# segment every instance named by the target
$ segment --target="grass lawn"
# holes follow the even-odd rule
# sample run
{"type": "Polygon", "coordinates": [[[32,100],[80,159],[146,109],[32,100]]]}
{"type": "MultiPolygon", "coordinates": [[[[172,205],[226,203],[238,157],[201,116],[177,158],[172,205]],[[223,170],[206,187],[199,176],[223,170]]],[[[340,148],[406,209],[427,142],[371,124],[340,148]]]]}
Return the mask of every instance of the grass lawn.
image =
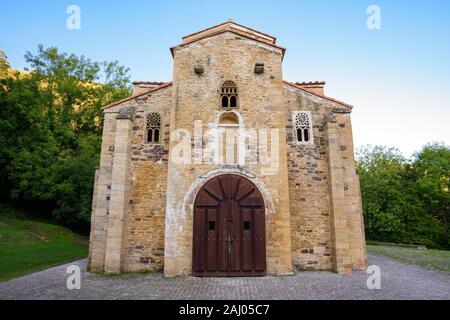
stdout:
{"type": "Polygon", "coordinates": [[[404,263],[417,265],[428,269],[432,269],[450,272],[450,251],[440,250],[434,250],[430,249],[424,250],[400,247],[379,245],[367,245],[368,253],[382,255],[397,261],[404,263]]]}
{"type": "Polygon", "coordinates": [[[11,217],[4,217],[0,215],[0,281],[3,281],[36,271],[60,264],[64,262],[79,258],[86,257],[88,250],[88,240],[85,238],[76,234],[65,228],[50,224],[19,219],[11,217]]]}

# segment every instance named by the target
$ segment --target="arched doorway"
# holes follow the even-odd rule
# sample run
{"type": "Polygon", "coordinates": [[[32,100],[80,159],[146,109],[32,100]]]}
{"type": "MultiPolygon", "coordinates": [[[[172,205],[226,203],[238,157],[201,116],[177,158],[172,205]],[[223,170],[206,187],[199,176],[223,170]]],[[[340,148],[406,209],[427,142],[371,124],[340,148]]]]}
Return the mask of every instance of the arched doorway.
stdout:
{"type": "Polygon", "coordinates": [[[213,178],[204,184],[198,193],[194,205],[193,248],[193,266],[192,270],[194,276],[264,276],[266,271],[265,226],[265,209],[263,197],[257,187],[249,180],[239,175],[225,174],[213,178]]]}

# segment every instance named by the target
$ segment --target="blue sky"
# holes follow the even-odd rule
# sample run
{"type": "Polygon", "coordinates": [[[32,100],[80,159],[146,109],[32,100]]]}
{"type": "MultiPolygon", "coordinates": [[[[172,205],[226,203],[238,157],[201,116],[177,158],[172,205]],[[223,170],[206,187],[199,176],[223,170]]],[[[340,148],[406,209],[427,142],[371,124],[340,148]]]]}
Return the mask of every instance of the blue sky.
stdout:
{"type": "Polygon", "coordinates": [[[132,80],[170,81],[172,76],[172,58],[168,48],[179,43],[182,36],[225,21],[230,18],[237,22],[277,37],[278,44],[287,48],[283,69],[284,79],[291,81],[326,80],[326,95],[351,103],[355,106],[352,117],[355,145],[379,144],[397,147],[407,156],[428,142],[441,140],[450,145],[450,37],[450,0],[415,1],[344,0],[294,1],[235,0],[219,1],[165,1],[73,0],[3,1],[0,15],[0,48],[5,51],[12,67],[24,68],[23,54],[27,51],[36,51],[37,45],[56,46],[63,51],[85,55],[94,60],[116,60],[130,68],[132,80]],[[66,29],[67,7],[73,3],[81,8],[81,30],[66,29]],[[367,7],[373,4],[381,8],[381,30],[370,30],[366,27],[367,7]]]}

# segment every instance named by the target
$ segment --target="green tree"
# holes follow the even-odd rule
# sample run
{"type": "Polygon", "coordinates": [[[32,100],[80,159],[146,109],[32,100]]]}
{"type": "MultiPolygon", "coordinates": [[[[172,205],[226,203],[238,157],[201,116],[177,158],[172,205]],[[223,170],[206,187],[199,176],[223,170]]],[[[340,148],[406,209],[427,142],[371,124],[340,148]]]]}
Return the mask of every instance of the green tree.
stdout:
{"type": "Polygon", "coordinates": [[[30,65],[32,71],[25,74],[16,74],[0,79],[0,142],[2,146],[0,150],[0,185],[2,192],[3,201],[11,200],[21,204],[37,206],[43,205],[52,208],[53,217],[66,224],[85,224],[89,221],[95,165],[98,165],[103,117],[101,107],[118,99],[124,98],[130,94],[128,70],[116,62],[93,62],[83,56],[70,55],[58,52],[57,48],[46,48],[40,45],[36,54],[27,53],[25,59],[30,65]]]}
{"type": "Polygon", "coordinates": [[[415,154],[414,164],[418,174],[417,181],[417,190],[429,213],[442,221],[447,230],[449,229],[450,215],[450,195],[449,191],[450,175],[450,148],[442,143],[433,143],[425,146],[420,152],[415,154]]]}
{"type": "Polygon", "coordinates": [[[0,78],[4,78],[8,75],[8,71],[10,67],[8,62],[7,59],[6,55],[4,51],[0,49],[0,78]]]}
{"type": "Polygon", "coordinates": [[[420,172],[417,168],[415,163],[404,158],[398,150],[377,146],[361,148],[358,152],[358,169],[360,173],[361,187],[366,233],[367,239],[382,241],[422,244],[435,247],[448,246],[446,230],[441,221],[428,211],[427,203],[420,195],[420,172]]]}

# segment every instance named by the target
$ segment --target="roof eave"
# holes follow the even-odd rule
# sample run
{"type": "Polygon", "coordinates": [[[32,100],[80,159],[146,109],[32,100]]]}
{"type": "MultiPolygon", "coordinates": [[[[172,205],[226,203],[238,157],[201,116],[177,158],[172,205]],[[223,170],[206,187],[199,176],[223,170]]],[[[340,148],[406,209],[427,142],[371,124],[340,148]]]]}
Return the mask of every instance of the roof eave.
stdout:
{"type": "Polygon", "coordinates": [[[112,103],[101,108],[101,110],[105,110],[114,106],[120,105],[122,103],[135,99],[153,92],[163,89],[172,85],[172,82],[167,82],[169,83],[165,83],[157,87],[151,88],[150,89],[136,95],[132,95],[128,97],[112,103]]]}
{"type": "Polygon", "coordinates": [[[174,56],[174,51],[176,48],[180,48],[191,44],[198,41],[218,35],[227,32],[233,33],[237,35],[245,37],[248,39],[256,41],[272,47],[274,47],[281,50],[282,52],[282,60],[284,59],[286,48],[275,44],[273,44],[253,38],[237,31],[228,29],[224,29],[214,33],[208,34],[203,37],[193,40],[189,42],[179,44],[171,47],[170,50],[173,58],[174,56]]]}
{"type": "Polygon", "coordinates": [[[196,32],[190,34],[182,37],[183,40],[187,38],[215,28],[228,24],[234,24],[236,25],[247,29],[263,35],[269,38],[272,38],[275,44],[277,39],[275,36],[273,36],[268,34],[251,28],[235,22],[231,20],[231,22],[229,19],[229,21],[212,26],[196,32]]]}
{"type": "Polygon", "coordinates": [[[305,92],[313,95],[330,101],[345,107],[349,109],[353,109],[353,105],[351,105],[339,100],[323,95],[317,93],[309,90],[306,89],[308,88],[303,88],[293,83],[283,80],[284,83],[289,85],[297,89],[301,90],[305,92]]]}

